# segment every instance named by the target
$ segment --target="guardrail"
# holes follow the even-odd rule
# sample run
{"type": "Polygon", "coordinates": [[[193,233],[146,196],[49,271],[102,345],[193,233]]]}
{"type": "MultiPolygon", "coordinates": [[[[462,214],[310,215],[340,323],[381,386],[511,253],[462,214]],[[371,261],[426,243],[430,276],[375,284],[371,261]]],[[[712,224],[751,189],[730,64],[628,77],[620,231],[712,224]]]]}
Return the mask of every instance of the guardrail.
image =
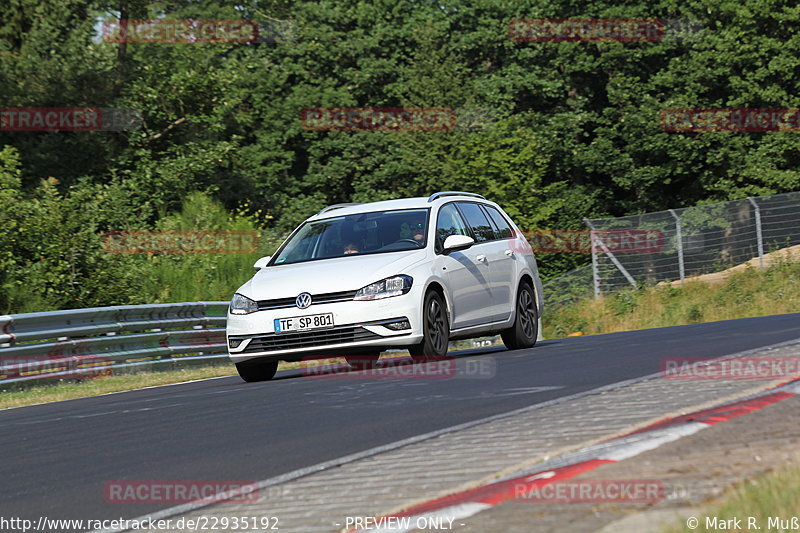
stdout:
{"type": "Polygon", "coordinates": [[[112,373],[114,369],[178,361],[186,361],[227,357],[225,330],[228,302],[191,302],[167,304],[120,306],[10,315],[0,316],[0,384],[52,378],[82,378],[112,373]]]}

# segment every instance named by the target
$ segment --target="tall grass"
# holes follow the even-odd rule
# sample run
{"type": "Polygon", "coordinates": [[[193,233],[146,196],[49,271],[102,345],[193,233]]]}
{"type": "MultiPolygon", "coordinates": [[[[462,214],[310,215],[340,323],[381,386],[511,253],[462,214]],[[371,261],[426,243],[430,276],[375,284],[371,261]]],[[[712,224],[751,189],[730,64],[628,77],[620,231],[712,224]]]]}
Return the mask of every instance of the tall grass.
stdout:
{"type": "Polygon", "coordinates": [[[691,281],[682,286],[674,287],[668,284],[636,290],[619,291],[598,300],[586,299],[561,307],[551,312],[545,311],[543,318],[543,331],[545,338],[558,338],[577,332],[587,335],[759,316],[800,312],[800,263],[781,260],[763,270],[753,267],[731,273],[723,281],[716,283],[691,281]]]}
{"type": "Polygon", "coordinates": [[[795,463],[783,466],[778,470],[745,483],[729,491],[721,501],[714,505],[708,514],[697,516],[699,527],[692,529],[684,527],[667,528],[664,533],[676,533],[685,531],[706,532],[723,530],[735,530],[736,528],[719,527],[719,522],[723,520],[730,524],[733,519],[739,519],[741,531],[790,531],[798,529],[798,510],[800,510],[800,464],[795,463]],[[752,517],[754,529],[748,528],[748,517],[752,517]]]}
{"type": "Polygon", "coordinates": [[[257,252],[251,253],[203,254],[164,254],[144,257],[146,278],[142,280],[142,288],[148,302],[159,303],[189,301],[229,300],[236,289],[254,275],[253,265],[257,259],[273,253],[282,240],[282,233],[260,228],[256,219],[243,213],[230,214],[222,207],[198,192],[186,199],[181,212],[160,219],[157,230],[166,231],[236,231],[255,232],[259,235],[257,252]]]}
{"type": "Polygon", "coordinates": [[[148,301],[155,303],[220,300],[229,300],[237,288],[251,277],[254,272],[253,264],[262,254],[232,254],[228,255],[214,254],[207,257],[194,256],[177,258],[161,256],[152,258],[148,266],[149,277],[142,283],[148,301]]]}

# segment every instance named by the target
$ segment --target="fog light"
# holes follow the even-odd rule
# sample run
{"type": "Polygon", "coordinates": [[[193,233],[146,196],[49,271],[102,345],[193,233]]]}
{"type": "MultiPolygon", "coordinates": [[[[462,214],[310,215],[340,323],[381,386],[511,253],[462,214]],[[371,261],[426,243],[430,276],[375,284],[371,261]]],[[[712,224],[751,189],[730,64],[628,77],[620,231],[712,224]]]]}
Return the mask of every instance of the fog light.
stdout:
{"type": "Polygon", "coordinates": [[[408,320],[401,320],[394,322],[388,323],[384,326],[389,329],[397,331],[400,330],[410,329],[410,324],[408,320]]]}
{"type": "Polygon", "coordinates": [[[229,339],[229,347],[233,349],[237,348],[243,341],[243,339],[229,339]]]}

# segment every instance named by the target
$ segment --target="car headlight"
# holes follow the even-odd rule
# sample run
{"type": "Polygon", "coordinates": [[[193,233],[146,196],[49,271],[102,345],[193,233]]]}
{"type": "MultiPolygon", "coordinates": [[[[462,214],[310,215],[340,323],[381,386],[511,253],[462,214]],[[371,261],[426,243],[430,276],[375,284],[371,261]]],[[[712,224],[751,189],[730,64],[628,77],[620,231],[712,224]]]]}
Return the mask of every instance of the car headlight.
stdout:
{"type": "Polygon", "coordinates": [[[407,293],[411,288],[413,280],[410,276],[404,275],[397,275],[371,284],[364,287],[357,291],[354,300],[374,300],[397,296],[407,293]]]}
{"type": "Polygon", "coordinates": [[[238,293],[236,293],[233,297],[230,304],[230,312],[233,314],[248,314],[259,310],[257,302],[238,293]]]}

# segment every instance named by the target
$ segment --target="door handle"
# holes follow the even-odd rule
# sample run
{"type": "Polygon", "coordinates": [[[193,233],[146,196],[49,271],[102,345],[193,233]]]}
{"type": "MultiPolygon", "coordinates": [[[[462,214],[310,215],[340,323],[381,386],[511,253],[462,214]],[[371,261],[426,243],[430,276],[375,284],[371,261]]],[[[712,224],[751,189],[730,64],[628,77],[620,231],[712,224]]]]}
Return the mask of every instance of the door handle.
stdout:
{"type": "Polygon", "coordinates": [[[513,250],[508,249],[506,250],[505,251],[505,255],[510,257],[514,257],[514,255],[515,255],[513,250]]]}
{"type": "Polygon", "coordinates": [[[486,256],[482,254],[476,257],[476,260],[480,262],[486,262],[486,256]]]}

